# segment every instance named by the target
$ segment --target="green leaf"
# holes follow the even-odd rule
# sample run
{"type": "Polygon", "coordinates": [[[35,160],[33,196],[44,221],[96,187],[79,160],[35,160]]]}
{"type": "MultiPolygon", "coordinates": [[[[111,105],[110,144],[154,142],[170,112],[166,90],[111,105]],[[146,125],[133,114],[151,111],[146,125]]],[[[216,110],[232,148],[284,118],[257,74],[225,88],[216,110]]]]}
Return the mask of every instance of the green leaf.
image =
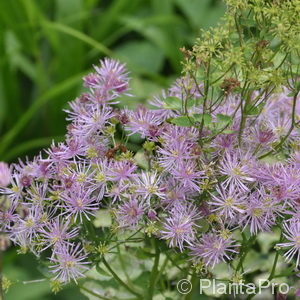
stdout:
{"type": "Polygon", "coordinates": [[[232,134],[236,132],[233,130],[227,129],[223,131],[222,132],[222,133],[227,134],[232,134]]]}
{"type": "Polygon", "coordinates": [[[55,30],[59,31],[68,35],[72,36],[77,39],[88,44],[102,53],[106,55],[111,56],[112,55],[112,51],[102,44],[85,34],[73,28],[66,25],[55,22],[44,21],[44,25],[49,28],[55,30]]]}
{"type": "Polygon", "coordinates": [[[146,286],[148,285],[151,273],[152,272],[146,271],[144,272],[133,281],[134,285],[141,287],[146,286]]]}
{"type": "Polygon", "coordinates": [[[193,27],[198,29],[199,27],[203,28],[207,28],[215,23],[215,20],[219,20],[224,13],[225,7],[222,2],[223,1],[218,1],[214,2],[214,6],[212,8],[212,2],[209,0],[175,0],[176,4],[180,7],[182,11],[187,17],[187,18],[193,27]]]}
{"type": "Polygon", "coordinates": [[[168,97],[164,99],[165,105],[164,103],[164,108],[168,109],[172,109],[179,110],[182,108],[182,100],[180,98],[176,97],[168,97]]]}
{"type": "Polygon", "coordinates": [[[118,47],[115,51],[115,56],[121,59],[122,61],[127,63],[129,69],[134,70],[134,72],[145,74],[152,73],[159,73],[163,65],[163,61],[164,57],[163,52],[156,46],[152,43],[147,41],[130,41],[118,47]]]}
{"type": "Polygon", "coordinates": [[[195,106],[196,104],[197,106],[197,102],[201,103],[199,102],[202,100],[190,99],[188,100],[187,101],[186,106],[187,108],[191,108],[195,106]]]}
{"type": "Polygon", "coordinates": [[[151,253],[151,249],[143,248],[138,248],[136,252],[135,253],[136,257],[140,259],[147,259],[155,257],[155,254],[151,253]]]}
{"type": "Polygon", "coordinates": [[[176,124],[174,125],[185,127],[189,127],[193,126],[193,124],[191,120],[191,117],[184,116],[180,116],[180,117],[175,118],[171,120],[171,123],[176,124]]]}
{"type": "Polygon", "coordinates": [[[253,19],[249,18],[242,18],[240,19],[241,25],[248,27],[256,27],[256,23],[253,19]]]}
{"type": "Polygon", "coordinates": [[[6,161],[10,161],[27,152],[33,149],[36,149],[49,146],[53,140],[57,142],[59,141],[63,141],[64,140],[64,136],[53,136],[51,137],[39,138],[26,141],[22,143],[20,143],[13,148],[8,151],[3,155],[2,160],[6,161]]]}
{"type": "Polygon", "coordinates": [[[232,117],[227,115],[221,114],[217,114],[217,118],[219,122],[227,124],[231,122],[232,121],[232,117]]]}
{"type": "MultiPolygon", "coordinates": [[[[174,51],[174,47],[177,46],[172,35],[164,30],[162,24],[156,24],[151,20],[145,18],[141,19],[134,17],[124,17],[123,19],[124,25],[128,27],[142,35],[146,39],[150,41],[160,49],[169,59],[172,66],[175,70],[179,71],[178,59],[181,60],[181,55],[180,51],[174,51]]],[[[165,16],[160,20],[166,20],[165,16]]]]}
{"type": "Polygon", "coordinates": [[[2,138],[0,149],[1,155],[7,149],[15,138],[22,130],[28,123],[38,110],[49,101],[54,98],[59,96],[63,92],[70,89],[77,85],[84,73],[80,73],[75,75],[56,85],[52,88],[47,91],[47,92],[37,99],[34,102],[22,116],[15,124],[2,138]]]}
{"type": "Polygon", "coordinates": [[[146,170],[149,169],[149,164],[148,159],[145,154],[143,150],[139,151],[135,154],[134,159],[136,161],[137,165],[146,170]]]}
{"type": "Polygon", "coordinates": [[[203,121],[205,126],[209,126],[207,125],[211,124],[212,120],[212,118],[210,114],[206,114],[206,113],[204,114],[194,114],[193,117],[197,122],[202,122],[203,119],[203,121]]]}
{"type": "Polygon", "coordinates": [[[20,42],[14,32],[13,32],[9,30],[4,33],[5,37],[5,47],[6,53],[10,63],[11,67],[19,68],[21,70],[30,78],[34,81],[36,76],[36,71],[33,64],[30,61],[27,57],[22,54],[22,47],[20,42]]]}
{"type": "Polygon", "coordinates": [[[103,227],[110,227],[112,223],[111,217],[110,213],[108,209],[102,209],[98,211],[97,210],[95,217],[95,221],[94,219],[93,223],[96,228],[103,227]]]}
{"type": "Polygon", "coordinates": [[[200,227],[199,232],[207,232],[209,229],[209,225],[208,221],[204,220],[206,219],[201,219],[201,220],[197,222],[200,227]]]}
{"type": "Polygon", "coordinates": [[[99,264],[96,264],[96,269],[99,274],[104,276],[106,277],[110,277],[111,279],[111,274],[110,274],[101,267],[100,268],[99,264]]]}
{"type": "Polygon", "coordinates": [[[253,106],[250,104],[245,107],[245,113],[248,115],[255,115],[259,114],[260,110],[261,112],[262,107],[264,104],[263,102],[262,105],[253,106]]]}

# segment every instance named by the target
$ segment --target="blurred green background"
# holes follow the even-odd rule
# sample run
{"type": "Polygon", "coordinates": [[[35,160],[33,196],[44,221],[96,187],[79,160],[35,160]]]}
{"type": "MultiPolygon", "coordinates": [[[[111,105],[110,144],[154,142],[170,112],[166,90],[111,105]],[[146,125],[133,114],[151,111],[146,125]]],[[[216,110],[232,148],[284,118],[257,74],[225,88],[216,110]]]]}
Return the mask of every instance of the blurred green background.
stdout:
{"type": "MultiPolygon", "coordinates": [[[[100,58],[106,56],[117,58],[127,63],[132,76],[131,86],[132,92],[136,97],[126,102],[127,106],[133,107],[169,85],[180,74],[182,57],[179,48],[192,46],[201,28],[207,28],[216,24],[224,13],[224,6],[221,0],[60,0],[0,0],[0,160],[11,162],[16,161],[17,157],[31,157],[50,144],[53,139],[57,141],[62,140],[65,133],[65,115],[62,109],[83,90],[81,77],[89,72],[93,64],[97,64],[100,58]]],[[[11,248],[5,255],[4,274],[14,283],[7,294],[7,300],[86,299],[80,295],[74,285],[55,295],[51,294],[48,282],[23,284],[21,280],[30,280],[42,278],[38,270],[37,262],[31,255],[17,255],[15,249],[11,248]]]]}

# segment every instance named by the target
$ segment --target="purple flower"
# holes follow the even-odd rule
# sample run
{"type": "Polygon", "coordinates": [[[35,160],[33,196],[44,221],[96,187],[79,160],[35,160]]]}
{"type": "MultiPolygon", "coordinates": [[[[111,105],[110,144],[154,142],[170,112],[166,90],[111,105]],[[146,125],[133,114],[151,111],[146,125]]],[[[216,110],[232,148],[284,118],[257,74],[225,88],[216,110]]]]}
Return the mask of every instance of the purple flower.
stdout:
{"type": "Polygon", "coordinates": [[[109,190],[105,195],[106,197],[110,197],[112,200],[112,204],[117,201],[122,199],[122,196],[128,196],[129,198],[129,194],[127,192],[126,194],[126,189],[127,189],[129,185],[121,184],[120,185],[116,184],[109,188],[109,190]]]}
{"type": "Polygon", "coordinates": [[[199,213],[196,208],[190,205],[190,206],[185,207],[181,205],[176,205],[170,212],[168,216],[163,223],[163,228],[160,232],[161,238],[167,240],[170,247],[178,247],[182,252],[184,248],[184,244],[192,245],[192,243],[195,239],[196,235],[196,221],[200,218],[199,213]]]}
{"type": "MultiPolygon", "coordinates": [[[[273,133],[276,137],[276,138],[280,138],[286,135],[288,135],[287,134],[291,127],[291,119],[290,114],[286,114],[284,115],[275,117],[277,118],[268,119],[268,127],[270,127],[273,133]]],[[[290,134],[289,139],[294,136],[296,132],[295,131],[290,134]]]]}
{"type": "Polygon", "coordinates": [[[128,73],[124,64],[122,64],[116,60],[106,58],[102,61],[100,61],[100,67],[94,66],[96,73],[91,73],[84,77],[84,83],[86,87],[90,88],[90,94],[87,94],[86,99],[91,102],[95,104],[99,104],[103,105],[108,103],[111,104],[116,104],[120,102],[115,99],[128,90],[128,80],[129,82],[128,73]]]}
{"type": "Polygon", "coordinates": [[[5,197],[2,197],[0,201],[0,230],[6,232],[11,230],[11,228],[16,221],[17,223],[17,221],[19,217],[16,211],[16,206],[17,208],[18,203],[10,203],[10,202],[9,198],[5,197]]]}
{"type": "Polygon", "coordinates": [[[70,224],[69,220],[64,223],[63,223],[63,221],[59,218],[55,218],[57,219],[51,220],[52,221],[46,223],[40,230],[44,245],[46,246],[42,249],[44,250],[54,245],[55,249],[65,243],[71,243],[67,241],[71,239],[72,239],[78,235],[78,228],[74,228],[70,230],[69,231],[70,224]]]}
{"type": "MultiPolygon", "coordinates": [[[[64,142],[55,143],[32,160],[20,161],[9,168],[7,164],[0,162],[0,230],[24,251],[29,249],[38,256],[42,250],[51,251],[51,270],[58,281],[65,282],[84,276],[88,257],[92,261],[94,255],[87,256],[80,245],[75,245],[73,239],[82,239],[90,247],[98,247],[89,236],[80,232],[76,224],[89,222],[100,206],[113,211],[118,230],[127,229],[154,233],[170,246],[182,251],[189,249],[192,260],[204,262],[207,266],[213,267],[220,262],[231,259],[237,246],[226,228],[243,230],[249,227],[252,236],[262,231],[270,231],[275,224],[283,224],[285,241],[277,245],[287,249],[285,255],[287,262],[296,257],[296,263],[300,263],[300,155],[297,148],[299,137],[297,126],[291,131],[292,99],[286,87],[281,94],[261,95],[260,91],[253,91],[250,101],[257,108],[268,95],[264,110],[257,116],[247,115],[243,133],[238,134],[241,123],[241,95],[226,94],[223,101],[207,102],[207,111],[211,113],[213,120],[212,124],[201,129],[198,123],[190,127],[173,125],[170,119],[182,115],[179,99],[186,100],[187,114],[196,118],[196,114],[202,114],[202,105],[203,84],[198,84],[188,76],[177,80],[175,84],[152,102],[158,109],[152,110],[140,105],[133,111],[117,108],[114,104],[118,103],[121,95],[127,95],[129,77],[124,65],[115,60],[106,59],[84,78],[84,85],[89,89],[71,103],[66,118],[70,122],[64,142]],[[146,141],[144,148],[148,167],[145,172],[126,149],[128,137],[139,133],[146,141]],[[278,143],[283,136],[290,131],[291,135],[282,146],[282,154],[286,159],[271,164],[272,159],[260,160],[260,155],[271,150],[274,142],[278,143]],[[228,128],[231,132],[216,133],[221,125],[219,113],[234,118],[228,128]],[[201,236],[199,222],[202,217],[208,220],[207,232],[201,236]],[[165,98],[170,96],[179,98],[174,109],[165,98]],[[122,125],[127,132],[122,132],[122,125]]],[[[296,116],[300,111],[299,100],[296,106],[296,116]]],[[[278,147],[273,151],[281,151],[278,147]]]]}
{"type": "Polygon", "coordinates": [[[296,151],[291,155],[291,159],[290,157],[289,162],[293,164],[293,165],[299,169],[300,167],[300,151],[296,151]]]}
{"type": "Polygon", "coordinates": [[[64,210],[61,215],[65,215],[66,214],[70,215],[74,215],[76,221],[78,217],[82,223],[82,216],[85,216],[89,221],[89,215],[94,215],[94,210],[99,209],[99,204],[95,201],[96,197],[92,195],[92,191],[81,186],[77,186],[72,189],[61,194],[62,203],[59,207],[63,208],[64,210]]]}
{"type": "Polygon", "coordinates": [[[129,161],[123,161],[113,161],[110,163],[106,173],[107,177],[107,179],[111,181],[122,182],[133,178],[137,175],[133,173],[136,171],[136,165],[129,161]]]}
{"type": "Polygon", "coordinates": [[[244,214],[242,214],[240,218],[240,222],[244,223],[245,228],[249,224],[251,234],[256,234],[260,231],[269,231],[272,225],[274,225],[276,220],[276,214],[281,212],[281,205],[278,205],[278,202],[274,201],[270,196],[265,193],[264,189],[258,190],[251,194],[250,194],[244,207],[244,214]]]}
{"type": "Polygon", "coordinates": [[[151,209],[148,211],[147,217],[152,221],[158,220],[156,211],[151,209]]]}
{"type": "Polygon", "coordinates": [[[137,187],[136,192],[141,195],[146,199],[150,200],[151,197],[155,195],[159,197],[163,197],[162,189],[160,188],[161,176],[160,176],[155,172],[156,173],[147,172],[143,172],[138,175],[138,176],[135,181],[137,187]]]}
{"type": "Polygon", "coordinates": [[[83,248],[80,249],[80,244],[75,245],[73,244],[65,244],[58,247],[55,251],[54,256],[49,259],[54,264],[50,266],[51,272],[55,274],[54,279],[58,279],[60,281],[64,283],[70,282],[71,278],[77,283],[76,279],[85,276],[83,273],[89,268],[86,265],[90,263],[83,260],[87,259],[87,255],[83,253],[83,248]]]}
{"type": "Polygon", "coordinates": [[[172,177],[167,181],[163,181],[161,186],[163,194],[162,204],[168,208],[179,204],[185,202],[186,199],[189,199],[191,192],[188,188],[183,186],[182,184],[172,177]]]}
{"type": "Polygon", "coordinates": [[[128,121],[126,124],[126,130],[128,130],[130,135],[137,133],[141,134],[142,138],[147,137],[156,138],[159,134],[159,126],[162,122],[160,119],[159,115],[153,111],[150,110],[143,106],[139,106],[136,111],[126,111],[126,115],[128,116],[128,121]]]}
{"type": "Polygon", "coordinates": [[[124,64],[122,64],[118,61],[113,59],[106,58],[100,62],[100,67],[94,66],[95,69],[100,79],[100,84],[95,88],[100,88],[109,91],[113,91],[117,93],[123,93],[127,90],[128,86],[128,73],[126,69],[124,64]]]}
{"type": "Polygon", "coordinates": [[[62,143],[61,143],[57,145],[53,142],[50,148],[44,151],[48,154],[48,158],[41,160],[44,162],[48,163],[48,168],[54,167],[55,168],[65,167],[66,166],[69,159],[70,159],[70,155],[66,151],[65,145],[62,143]]]}
{"type": "Polygon", "coordinates": [[[38,235],[38,233],[43,223],[43,211],[41,206],[39,205],[32,205],[26,212],[26,216],[24,219],[19,217],[16,223],[12,228],[11,231],[11,238],[17,237],[19,234],[23,234],[27,239],[30,245],[33,241],[38,235]]]}
{"type": "Polygon", "coordinates": [[[27,191],[26,199],[36,205],[43,205],[44,201],[45,201],[49,198],[47,197],[48,187],[48,183],[47,181],[43,183],[34,182],[31,187],[27,191]]]}
{"type": "Polygon", "coordinates": [[[225,149],[228,153],[229,152],[232,150],[236,143],[237,139],[237,135],[235,134],[220,134],[214,139],[213,144],[214,147],[215,145],[216,150],[218,153],[224,151],[225,149]]]}
{"type": "Polygon", "coordinates": [[[91,183],[93,176],[95,172],[92,167],[92,164],[88,161],[87,160],[75,161],[74,159],[73,164],[69,165],[68,170],[67,168],[66,173],[69,173],[71,178],[78,184],[86,184],[91,183]]]}
{"type": "Polygon", "coordinates": [[[109,170],[109,165],[110,165],[107,159],[104,159],[100,161],[97,161],[96,165],[94,165],[95,171],[93,174],[94,175],[93,179],[91,183],[91,189],[96,192],[97,196],[97,201],[99,201],[103,198],[104,194],[107,190],[107,183],[108,179],[107,178],[107,174],[109,170]]]}
{"type": "Polygon", "coordinates": [[[63,150],[66,154],[68,156],[71,158],[75,157],[77,158],[84,155],[87,149],[87,146],[82,139],[82,136],[68,136],[65,144],[62,145],[62,152],[63,150]]]}
{"type": "Polygon", "coordinates": [[[0,185],[1,187],[5,187],[9,185],[11,181],[11,172],[9,166],[4,162],[0,162],[0,185]]]}
{"type": "Polygon", "coordinates": [[[163,144],[163,147],[159,148],[158,151],[159,155],[158,160],[161,166],[165,168],[168,171],[172,170],[174,167],[180,164],[184,164],[186,160],[188,160],[194,158],[194,156],[192,153],[192,144],[183,139],[181,140],[177,140],[175,139],[171,141],[163,144]]]}
{"type": "Polygon", "coordinates": [[[258,179],[259,181],[270,189],[272,195],[280,201],[295,200],[299,199],[300,187],[300,169],[294,164],[290,164],[277,163],[273,164],[259,164],[254,168],[252,172],[254,177],[258,179]]]}
{"type": "Polygon", "coordinates": [[[283,235],[288,241],[286,242],[277,244],[277,246],[279,246],[285,248],[290,248],[284,255],[285,259],[286,258],[287,262],[291,262],[292,258],[296,256],[296,266],[298,266],[300,261],[300,223],[297,221],[293,221],[291,222],[287,222],[283,223],[283,227],[284,231],[283,235]]]}
{"type": "Polygon", "coordinates": [[[223,102],[221,106],[219,102],[216,103],[216,107],[214,111],[214,115],[221,114],[231,116],[235,114],[235,119],[238,120],[240,119],[241,115],[241,113],[239,109],[238,109],[240,105],[241,101],[241,97],[242,96],[238,95],[231,94],[227,96],[226,101],[223,102]]]}
{"type": "Polygon", "coordinates": [[[254,139],[254,141],[258,144],[266,145],[273,142],[275,139],[275,138],[274,134],[272,130],[267,128],[263,128],[256,126],[254,129],[253,133],[255,141],[254,139]]]}
{"type": "Polygon", "coordinates": [[[83,112],[78,116],[74,125],[73,133],[77,136],[82,136],[86,138],[90,137],[90,136],[95,134],[102,133],[106,125],[109,121],[115,114],[112,110],[112,108],[108,106],[93,106],[92,108],[83,112]]]}
{"type": "Polygon", "coordinates": [[[0,187],[0,192],[8,197],[11,203],[18,203],[19,201],[22,197],[23,186],[21,185],[19,176],[20,175],[15,172],[14,172],[11,178],[11,186],[9,187],[0,187]]]}
{"type": "Polygon", "coordinates": [[[200,187],[200,180],[204,178],[204,172],[202,171],[197,170],[197,166],[195,162],[190,160],[189,161],[183,162],[179,162],[176,167],[175,166],[173,170],[170,170],[170,173],[185,187],[194,191],[199,192],[200,192],[201,188],[200,187]]]}
{"type": "Polygon", "coordinates": [[[162,132],[161,137],[165,142],[167,144],[172,143],[175,141],[179,141],[184,142],[188,144],[195,145],[199,138],[199,133],[197,129],[195,128],[179,127],[171,124],[167,124],[164,131],[162,132]]]}
{"type": "Polygon", "coordinates": [[[187,97],[187,95],[192,98],[192,99],[201,97],[201,93],[203,93],[203,85],[202,83],[197,86],[194,80],[189,76],[185,76],[177,79],[169,89],[170,96],[174,96],[179,98],[181,99],[187,97]]]}
{"type": "Polygon", "coordinates": [[[124,228],[128,228],[132,229],[136,228],[139,222],[144,214],[144,204],[141,202],[136,198],[131,198],[127,201],[124,201],[123,203],[119,205],[116,211],[116,216],[119,227],[124,228]]]}
{"type": "Polygon", "coordinates": [[[212,194],[212,198],[210,202],[208,202],[212,207],[212,212],[216,212],[222,217],[231,222],[235,220],[236,215],[240,213],[244,213],[244,209],[246,202],[246,195],[238,189],[236,189],[234,185],[230,184],[228,188],[225,188],[223,183],[223,185],[217,186],[216,191],[219,194],[217,195],[212,194]]]}
{"type": "Polygon", "coordinates": [[[246,160],[239,158],[237,153],[233,153],[226,152],[222,160],[221,160],[219,169],[221,174],[226,176],[227,177],[224,182],[224,186],[226,187],[230,184],[231,184],[242,190],[246,191],[250,189],[245,185],[254,181],[256,180],[250,176],[250,168],[248,164],[247,160],[246,160]]]}
{"type": "Polygon", "coordinates": [[[230,255],[238,252],[234,249],[240,245],[234,244],[233,240],[229,237],[222,237],[220,234],[212,233],[207,233],[202,235],[201,239],[197,243],[190,247],[191,251],[191,255],[194,260],[203,260],[206,265],[214,268],[215,265],[223,261],[224,262],[231,259],[230,255]]]}
{"type": "Polygon", "coordinates": [[[164,92],[162,93],[162,97],[155,96],[150,102],[149,100],[149,104],[157,108],[155,111],[162,121],[164,121],[169,118],[178,116],[179,114],[170,109],[166,109],[165,107],[165,103],[164,99],[169,96],[164,92]]]}
{"type": "Polygon", "coordinates": [[[38,254],[34,248],[32,243],[28,238],[27,234],[25,232],[21,232],[17,233],[13,232],[15,233],[9,233],[9,237],[12,242],[20,247],[20,251],[21,253],[25,253],[29,250],[34,253],[37,257],[38,254]]]}

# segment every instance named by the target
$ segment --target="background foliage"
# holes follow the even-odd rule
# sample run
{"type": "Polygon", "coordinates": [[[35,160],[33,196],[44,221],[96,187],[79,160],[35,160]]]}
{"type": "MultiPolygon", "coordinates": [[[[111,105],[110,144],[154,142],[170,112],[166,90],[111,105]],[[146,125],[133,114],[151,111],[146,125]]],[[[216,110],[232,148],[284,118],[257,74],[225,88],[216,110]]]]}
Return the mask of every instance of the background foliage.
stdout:
{"type": "MultiPolygon", "coordinates": [[[[192,45],[199,34],[200,28],[207,28],[216,24],[225,11],[221,0],[42,0],[0,0],[0,160],[11,162],[20,157],[31,156],[38,153],[41,148],[50,144],[53,139],[57,141],[63,138],[65,131],[65,116],[62,110],[70,100],[80,93],[82,76],[90,71],[92,64],[96,64],[101,57],[106,56],[117,58],[127,63],[133,77],[131,84],[135,97],[124,104],[132,108],[169,85],[180,74],[182,57],[179,48],[184,46],[188,47],[192,45]]],[[[4,270],[7,277],[13,281],[13,286],[7,294],[7,299],[35,300],[58,299],[81,299],[75,287],[71,287],[54,296],[50,292],[50,288],[46,282],[23,284],[21,280],[33,280],[41,277],[36,267],[35,259],[30,256],[20,256],[12,249],[6,253],[4,270]]]]}

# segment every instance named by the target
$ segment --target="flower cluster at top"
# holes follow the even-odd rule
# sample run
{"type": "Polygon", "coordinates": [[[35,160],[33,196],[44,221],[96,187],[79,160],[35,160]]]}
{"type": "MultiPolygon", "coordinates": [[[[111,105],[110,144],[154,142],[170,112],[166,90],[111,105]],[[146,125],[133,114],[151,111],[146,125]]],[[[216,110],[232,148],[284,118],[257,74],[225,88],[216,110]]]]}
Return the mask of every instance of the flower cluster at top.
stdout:
{"type": "MultiPolygon", "coordinates": [[[[239,93],[227,93],[225,101],[213,103],[211,114],[203,114],[203,84],[199,84],[188,76],[178,79],[171,88],[149,102],[154,107],[138,106],[134,111],[118,108],[124,94],[129,96],[129,75],[124,65],[112,59],[104,59],[94,72],[84,77],[84,84],[88,91],[70,103],[67,118],[70,122],[64,142],[55,144],[31,161],[20,162],[9,167],[3,162],[0,166],[1,203],[0,208],[0,228],[23,252],[30,251],[39,256],[45,255],[48,259],[50,272],[57,281],[66,282],[84,276],[84,272],[94,263],[91,258],[92,247],[100,246],[85,233],[96,229],[90,226],[97,211],[104,208],[110,209],[113,219],[113,231],[123,230],[140,231],[165,241],[168,246],[187,253],[195,264],[200,263],[211,268],[220,262],[234,259],[239,251],[239,242],[235,235],[235,230],[248,231],[252,235],[271,230],[276,224],[282,228],[284,239],[278,246],[288,249],[284,256],[289,261],[295,257],[299,263],[300,251],[300,226],[299,217],[300,171],[299,132],[294,125],[300,115],[300,107],[297,101],[297,94],[292,95],[288,87],[283,87],[280,92],[267,95],[267,100],[260,114],[249,114],[244,123],[240,107],[241,97],[239,93]],[[145,164],[138,163],[135,154],[128,149],[127,140],[136,133],[144,140],[142,151],[145,164]],[[283,147],[282,155],[275,159],[269,155],[275,150],[274,145],[283,147]],[[189,98],[184,97],[188,89],[189,98]]],[[[261,96],[258,92],[253,94],[250,102],[254,107],[261,107],[261,96]]]]}

